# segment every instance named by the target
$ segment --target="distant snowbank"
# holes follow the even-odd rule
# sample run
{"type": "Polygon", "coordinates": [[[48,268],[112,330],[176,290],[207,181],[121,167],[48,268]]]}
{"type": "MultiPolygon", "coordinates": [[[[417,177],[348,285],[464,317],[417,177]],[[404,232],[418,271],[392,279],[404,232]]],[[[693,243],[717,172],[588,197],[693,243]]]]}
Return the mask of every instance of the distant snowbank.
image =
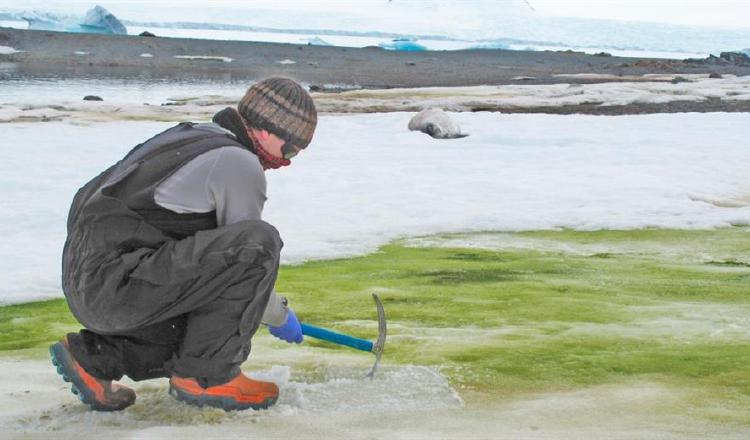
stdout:
{"type": "MultiPolygon", "coordinates": [[[[452,2],[436,0],[416,2],[373,0],[349,5],[344,2],[264,2],[212,2],[210,9],[200,2],[175,4],[169,1],[149,2],[148,7],[134,8],[125,1],[111,1],[104,5],[126,24],[131,35],[137,35],[146,30],[161,36],[229,40],[303,43],[320,37],[335,46],[360,47],[390,43],[395,38],[415,39],[429,50],[452,50],[472,48],[503,48],[517,50],[575,50],[590,53],[604,51],[620,56],[684,58],[698,58],[746,47],[750,30],[625,21],[545,16],[534,12],[521,0],[504,1],[486,0],[467,2],[452,2]]],[[[38,14],[51,22],[70,20],[71,14],[81,15],[91,4],[76,0],[49,2],[27,0],[23,7],[40,9],[38,14]]],[[[11,22],[31,13],[21,10],[12,1],[7,9],[0,0],[0,19],[11,22]]]]}

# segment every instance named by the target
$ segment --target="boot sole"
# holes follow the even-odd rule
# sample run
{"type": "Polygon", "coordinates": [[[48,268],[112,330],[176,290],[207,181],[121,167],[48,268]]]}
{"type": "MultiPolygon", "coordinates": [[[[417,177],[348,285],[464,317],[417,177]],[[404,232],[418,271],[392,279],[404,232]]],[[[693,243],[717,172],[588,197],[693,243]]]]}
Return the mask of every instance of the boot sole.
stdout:
{"type": "Polygon", "coordinates": [[[208,406],[222,409],[226,411],[230,411],[245,410],[249,409],[258,410],[266,409],[275,404],[278,398],[274,397],[266,398],[263,402],[255,404],[245,403],[241,403],[230,397],[198,396],[184,391],[174,386],[170,382],[169,394],[178,400],[198,407],[208,406]]]}
{"type": "Polygon", "coordinates": [[[78,397],[81,402],[87,405],[92,409],[98,411],[119,411],[133,403],[123,406],[110,406],[104,405],[97,401],[93,392],[88,387],[78,373],[73,363],[74,362],[66,347],[60,342],[50,345],[49,349],[53,366],[55,366],[57,372],[65,382],[71,383],[71,392],[78,397]]]}

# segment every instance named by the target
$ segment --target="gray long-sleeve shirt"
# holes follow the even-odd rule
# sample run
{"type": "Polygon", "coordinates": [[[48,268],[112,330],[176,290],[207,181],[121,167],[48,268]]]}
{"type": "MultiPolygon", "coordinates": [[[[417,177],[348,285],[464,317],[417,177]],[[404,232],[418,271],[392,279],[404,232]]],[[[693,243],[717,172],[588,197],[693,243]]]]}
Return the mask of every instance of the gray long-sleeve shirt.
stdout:
{"type": "MultiPolygon", "coordinates": [[[[162,182],[156,189],[154,196],[155,202],[162,207],[178,213],[203,213],[215,210],[218,226],[230,224],[245,220],[260,220],[266,198],[266,181],[264,171],[257,157],[249,151],[235,146],[228,146],[212,150],[194,158],[162,182]]],[[[274,326],[280,326],[286,321],[287,309],[283,297],[272,293],[262,319],[263,323],[274,326]]]]}

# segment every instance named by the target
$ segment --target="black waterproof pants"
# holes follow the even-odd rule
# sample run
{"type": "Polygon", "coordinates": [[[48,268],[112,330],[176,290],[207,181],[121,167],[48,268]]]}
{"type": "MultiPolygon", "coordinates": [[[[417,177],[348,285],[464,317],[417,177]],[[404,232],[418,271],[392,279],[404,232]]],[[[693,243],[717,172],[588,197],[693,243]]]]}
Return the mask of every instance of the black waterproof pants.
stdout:
{"type": "Polygon", "coordinates": [[[113,292],[99,292],[97,301],[75,302],[77,315],[87,329],[69,336],[72,353],[85,370],[100,378],[116,380],[126,375],[135,380],[169,376],[196,377],[205,387],[223,383],[239,374],[241,365],[249,356],[251,338],[257,330],[276,280],[282,243],[275,228],[262,221],[245,221],[201,232],[181,240],[167,242],[162,247],[142,258],[135,270],[113,292]],[[90,310],[80,310],[83,303],[90,310]]]}

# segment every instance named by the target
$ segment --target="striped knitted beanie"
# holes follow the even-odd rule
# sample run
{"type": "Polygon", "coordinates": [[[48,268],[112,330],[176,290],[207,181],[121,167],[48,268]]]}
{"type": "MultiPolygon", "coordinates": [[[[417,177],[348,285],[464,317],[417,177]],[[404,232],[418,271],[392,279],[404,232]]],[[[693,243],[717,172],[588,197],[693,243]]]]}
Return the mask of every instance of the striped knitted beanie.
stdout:
{"type": "Polygon", "coordinates": [[[317,112],[311,96],[298,84],[294,81],[286,78],[273,77],[262,80],[250,87],[238,105],[238,110],[251,127],[268,131],[297,147],[304,148],[311,142],[317,123],[317,112]]]}

